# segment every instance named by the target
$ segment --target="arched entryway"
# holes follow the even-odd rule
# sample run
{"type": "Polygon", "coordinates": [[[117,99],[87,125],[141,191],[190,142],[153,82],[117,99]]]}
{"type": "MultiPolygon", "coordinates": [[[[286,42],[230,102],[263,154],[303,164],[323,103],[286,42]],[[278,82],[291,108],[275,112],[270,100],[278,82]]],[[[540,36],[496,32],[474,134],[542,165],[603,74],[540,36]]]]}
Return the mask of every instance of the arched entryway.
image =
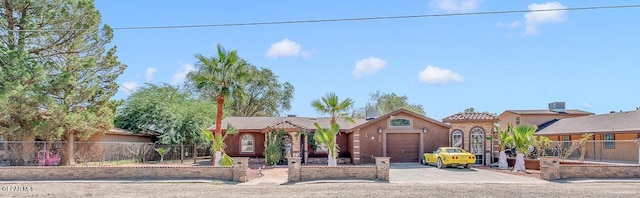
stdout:
{"type": "Polygon", "coordinates": [[[484,131],[481,127],[476,127],[471,130],[470,137],[470,150],[469,152],[475,155],[476,159],[476,164],[484,164],[484,141],[485,143],[484,136],[484,131]]]}

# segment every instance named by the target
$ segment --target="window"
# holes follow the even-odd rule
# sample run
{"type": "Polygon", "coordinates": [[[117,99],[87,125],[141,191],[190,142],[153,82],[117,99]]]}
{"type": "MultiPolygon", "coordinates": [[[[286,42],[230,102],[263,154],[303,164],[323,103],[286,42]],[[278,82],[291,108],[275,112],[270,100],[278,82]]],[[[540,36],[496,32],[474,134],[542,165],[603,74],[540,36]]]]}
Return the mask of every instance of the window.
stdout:
{"type": "Polygon", "coordinates": [[[5,142],[4,135],[0,135],[0,150],[5,150],[5,145],[4,140],[5,142]]]}
{"type": "Polygon", "coordinates": [[[253,153],[254,151],[254,138],[252,135],[246,134],[242,136],[241,141],[241,152],[244,153],[253,153]]]}
{"type": "Polygon", "coordinates": [[[453,147],[457,147],[462,148],[463,146],[463,135],[462,131],[458,130],[456,130],[452,132],[451,146],[453,147]]]}
{"type": "Polygon", "coordinates": [[[563,136],[562,137],[562,141],[563,149],[569,149],[571,145],[571,136],[567,135],[563,136]]]}
{"type": "Polygon", "coordinates": [[[519,125],[520,123],[520,117],[516,117],[515,122],[516,125],[519,125]]]}
{"type": "Polygon", "coordinates": [[[604,143],[604,148],[607,149],[613,149],[615,148],[615,144],[614,139],[615,141],[615,135],[613,134],[605,134],[604,137],[605,142],[604,143]]]}
{"type": "Polygon", "coordinates": [[[411,127],[411,121],[409,119],[405,118],[392,118],[394,119],[390,119],[389,124],[390,127],[411,127]]]}
{"type": "Polygon", "coordinates": [[[470,153],[474,154],[476,158],[476,164],[483,164],[484,162],[484,133],[483,129],[478,127],[476,127],[471,130],[471,134],[470,135],[471,141],[470,145],[471,145],[470,149],[470,153]]]}
{"type": "Polygon", "coordinates": [[[320,143],[316,145],[316,147],[315,152],[320,153],[328,153],[328,149],[327,145],[320,143]]]}

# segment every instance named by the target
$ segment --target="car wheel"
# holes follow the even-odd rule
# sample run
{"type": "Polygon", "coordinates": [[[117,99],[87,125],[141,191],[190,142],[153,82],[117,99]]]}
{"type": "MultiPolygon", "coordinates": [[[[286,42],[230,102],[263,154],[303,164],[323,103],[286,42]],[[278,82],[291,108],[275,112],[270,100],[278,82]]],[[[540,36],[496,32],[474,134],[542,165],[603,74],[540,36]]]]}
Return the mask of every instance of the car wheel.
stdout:
{"type": "Polygon", "coordinates": [[[469,169],[471,169],[472,165],[470,164],[466,164],[464,167],[464,168],[469,169]]]}
{"type": "Polygon", "coordinates": [[[421,158],[420,161],[421,164],[426,165],[427,165],[426,160],[423,158],[421,158]]]}
{"type": "Polygon", "coordinates": [[[441,169],[446,167],[443,163],[441,159],[442,158],[438,158],[437,164],[436,167],[441,169]]]}

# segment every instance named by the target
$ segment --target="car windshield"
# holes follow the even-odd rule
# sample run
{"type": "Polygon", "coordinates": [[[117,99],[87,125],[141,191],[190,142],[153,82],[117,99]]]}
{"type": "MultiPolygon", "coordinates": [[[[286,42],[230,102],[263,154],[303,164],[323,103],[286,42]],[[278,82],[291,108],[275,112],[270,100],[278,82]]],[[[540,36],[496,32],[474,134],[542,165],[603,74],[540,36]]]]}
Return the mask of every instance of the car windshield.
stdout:
{"type": "Polygon", "coordinates": [[[446,149],[447,153],[462,153],[461,149],[446,149]]]}

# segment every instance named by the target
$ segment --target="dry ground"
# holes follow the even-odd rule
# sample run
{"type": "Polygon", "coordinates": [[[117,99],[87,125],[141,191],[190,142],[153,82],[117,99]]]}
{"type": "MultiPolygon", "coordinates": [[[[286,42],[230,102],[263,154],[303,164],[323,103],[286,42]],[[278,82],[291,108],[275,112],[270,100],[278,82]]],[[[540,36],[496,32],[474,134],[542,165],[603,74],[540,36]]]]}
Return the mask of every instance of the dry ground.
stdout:
{"type": "Polygon", "coordinates": [[[133,197],[137,198],[146,197],[240,197],[244,198],[251,197],[534,197],[538,198],[543,197],[640,197],[640,183],[558,183],[536,184],[402,184],[376,183],[327,183],[288,185],[267,185],[243,186],[215,183],[108,183],[0,183],[3,189],[13,186],[21,186],[32,188],[33,191],[14,192],[0,191],[0,197],[133,197]]]}

